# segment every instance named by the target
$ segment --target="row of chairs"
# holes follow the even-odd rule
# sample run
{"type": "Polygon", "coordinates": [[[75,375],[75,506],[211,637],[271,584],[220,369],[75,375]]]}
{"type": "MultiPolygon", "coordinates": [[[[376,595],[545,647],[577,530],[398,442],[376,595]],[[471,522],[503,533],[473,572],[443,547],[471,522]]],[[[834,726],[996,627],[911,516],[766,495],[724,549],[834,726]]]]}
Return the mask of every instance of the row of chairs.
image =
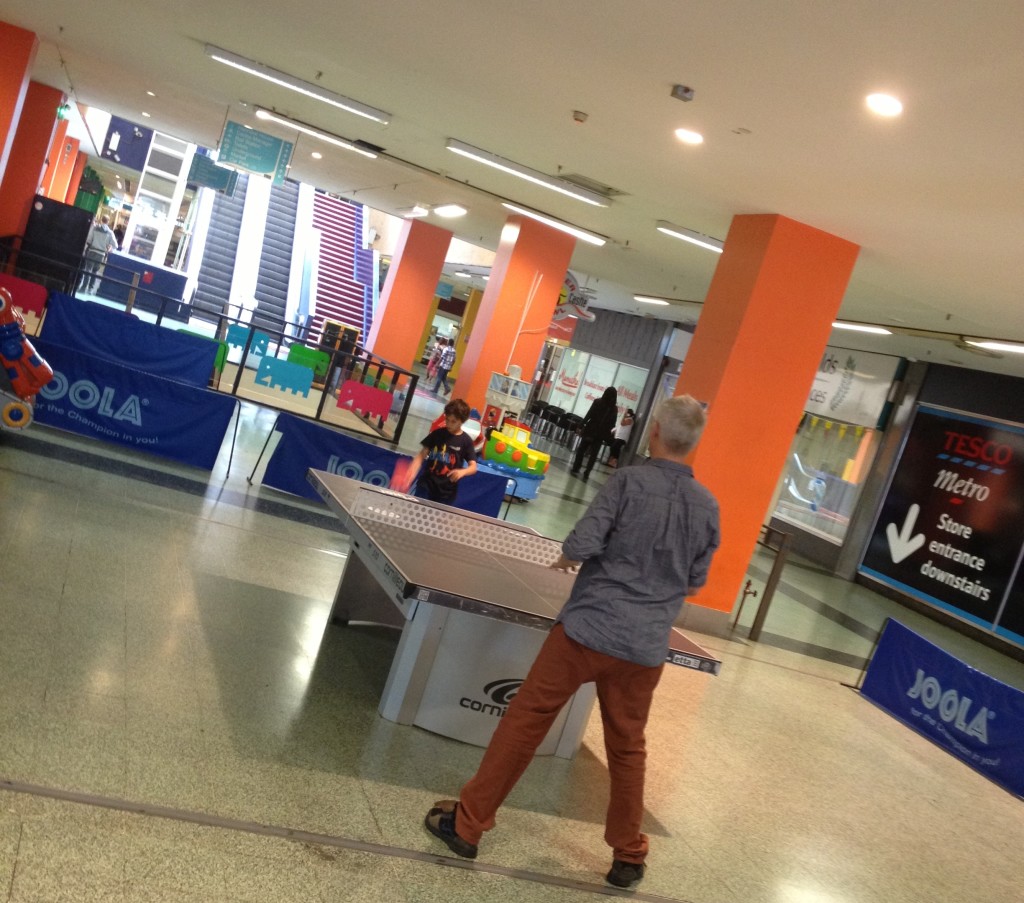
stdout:
{"type": "Polygon", "coordinates": [[[531,404],[526,417],[528,424],[535,435],[549,440],[559,445],[571,448],[575,446],[577,441],[576,431],[584,419],[579,416],[566,411],[558,406],[536,401],[531,404]]]}

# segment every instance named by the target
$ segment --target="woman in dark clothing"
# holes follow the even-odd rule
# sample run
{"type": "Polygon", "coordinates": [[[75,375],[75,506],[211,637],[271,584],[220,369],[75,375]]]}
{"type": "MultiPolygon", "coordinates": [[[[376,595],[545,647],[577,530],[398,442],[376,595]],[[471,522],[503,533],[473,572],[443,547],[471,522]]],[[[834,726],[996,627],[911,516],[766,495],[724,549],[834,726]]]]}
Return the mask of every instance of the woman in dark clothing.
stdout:
{"type": "Polygon", "coordinates": [[[617,421],[617,390],[613,387],[607,387],[600,398],[593,402],[580,427],[580,440],[573,463],[571,472],[572,476],[578,476],[584,455],[588,455],[583,480],[588,479],[601,446],[605,440],[610,440],[617,421]]]}

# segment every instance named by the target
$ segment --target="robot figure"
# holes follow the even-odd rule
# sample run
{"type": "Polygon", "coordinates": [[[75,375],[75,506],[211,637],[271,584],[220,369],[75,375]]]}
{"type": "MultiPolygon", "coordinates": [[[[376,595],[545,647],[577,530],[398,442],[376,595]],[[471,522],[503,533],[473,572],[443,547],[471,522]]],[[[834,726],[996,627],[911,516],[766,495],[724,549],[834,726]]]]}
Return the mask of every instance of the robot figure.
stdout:
{"type": "Polygon", "coordinates": [[[6,380],[0,379],[0,429],[24,429],[32,422],[32,408],[36,394],[53,378],[53,370],[40,356],[24,334],[24,319],[14,306],[12,296],[6,288],[0,287],[0,360],[6,380]],[[10,382],[10,392],[2,387],[5,382],[10,382]]]}

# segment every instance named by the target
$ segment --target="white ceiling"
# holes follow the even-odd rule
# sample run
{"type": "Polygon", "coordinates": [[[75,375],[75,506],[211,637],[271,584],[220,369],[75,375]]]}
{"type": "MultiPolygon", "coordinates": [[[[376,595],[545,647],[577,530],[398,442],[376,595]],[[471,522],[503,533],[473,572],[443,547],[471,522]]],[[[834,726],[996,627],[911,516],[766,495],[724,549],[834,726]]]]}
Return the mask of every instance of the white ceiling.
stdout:
{"type": "MultiPolygon", "coordinates": [[[[71,92],[74,100],[213,148],[228,118],[253,125],[256,103],[348,138],[382,146],[386,156],[374,161],[321,145],[324,159],[313,161],[314,138],[298,137],[291,176],[387,212],[455,200],[471,210],[462,220],[435,220],[470,242],[495,249],[506,214],[501,197],[607,236],[604,249],[579,243],[571,265],[597,293],[596,306],[687,320],[695,307],[648,308],[631,301],[633,291],[701,302],[719,257],[654,231],[658,219],[723,238],[736,213],[779,213],[858,243],[863,247],[840,313],[846,319],[951,334],[1024,340],[1024,3],[1019,0],[899,0],[780,0],[699,0],[460,2],[309,0],[292,6],[269,0],[179,0],[171,5],[103,0],[0,0],[0,19],[36,32],[41,38],[33,78],[71,92]],[[552,175],[583,176],[618,192],[609,208],[595,208],[461,158],[444,148],[450,136],[552,175]],[[389,112],[391,125],[377,125],[216,63],[203,52],[206,43],[218,46],[389,112]],[[865,111],[864,96],[886,90],[904,100],[904,116],[884,121],[865,111]],[[704,133],[704,145],[685,147],[672,134],[680,126],[704,133]],[[669,96],[677,82],[695,89],[688,104],[669,96]]],[[[897,335],[870,340],[835,331],[832,343],[1024,376],[1024,356],[982,357],[933,338],[897,335]]],[[[260,122],[259,129],[294,137],[260,122]]]]}

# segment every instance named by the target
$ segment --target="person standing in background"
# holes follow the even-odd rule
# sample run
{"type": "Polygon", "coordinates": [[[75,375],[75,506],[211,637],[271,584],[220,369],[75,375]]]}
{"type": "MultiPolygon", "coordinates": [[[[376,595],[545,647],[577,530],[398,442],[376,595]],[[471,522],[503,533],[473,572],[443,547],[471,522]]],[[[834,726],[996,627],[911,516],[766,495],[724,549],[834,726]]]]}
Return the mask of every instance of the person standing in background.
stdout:
{"type": "Polygon", "coordinates": [[[438,366],[442,350],[448,341],[443,337],[439,337],[435,343],[430,353],[426,369],[428,378],[432,379],[436,379],[438,366]]]}
{"type": "Polygon", "coordinates": [[[635,421],[635,413],[633,409],[627,409],[620,422],[614,431],[609,454],[608,465],[613,468],[617,467],[618,463],[618,459],[631,434],[632,428],[635,421]]]}
{"type": "Polygon", "coordinates": [[[617,417],[617,390],[613,387],[607,387],[601,397],[593,402],[580,427],[580,441],[576,451],[570,475],[579,476],[584,456],[588,456],[583,477],[584,481],[588,479],[593,468],[598,453],[603,442],[611,440],[617,417]]]}
{"type": "Polygon", "coordinates": [[[117,248],[117,240],[109,225],[109,217],[104,214],[99,221],[94,223],[90,230],[86,245],[85,256],[83,263],[83,274],[79,288],[94,295],[101,280],[105,261],[109,251],[117,248]]]}
{"type": "Polygon", "coordinates": [[[448,375],[453,367],[456,359],[456,352],[454,338],[442,348],[437,367],[438,376],[433,390],[435,394],[439,392],[443,383],[445,395],[451,393],[451,388],[448,382],[448,375]]]}

